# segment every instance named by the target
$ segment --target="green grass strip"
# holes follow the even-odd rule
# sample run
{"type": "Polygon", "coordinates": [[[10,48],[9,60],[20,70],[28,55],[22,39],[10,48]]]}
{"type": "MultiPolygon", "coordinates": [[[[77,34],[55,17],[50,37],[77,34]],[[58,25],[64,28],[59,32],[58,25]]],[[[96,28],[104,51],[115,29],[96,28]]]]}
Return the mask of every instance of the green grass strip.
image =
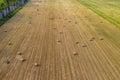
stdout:
{"type": "Polygon", "coordinates": [[[120,22],[107,15],[101,11],[96,9],[96,8],[93,7],[93,5],[89,4],[86,2],[79,0],[78,0],[81,4],[87,7],[100,16],[107,20],[111,23],[117,26],[118,27],[120,27],[120,22]]]}
{"type": "Polygon", "coordinates": [[[26,3],[17,8],[9,13],[8,15],[1,19],[0,20],[0,27],[2,25],[12,17],[21,9],[22,9],[27,2],[26,3]]]}

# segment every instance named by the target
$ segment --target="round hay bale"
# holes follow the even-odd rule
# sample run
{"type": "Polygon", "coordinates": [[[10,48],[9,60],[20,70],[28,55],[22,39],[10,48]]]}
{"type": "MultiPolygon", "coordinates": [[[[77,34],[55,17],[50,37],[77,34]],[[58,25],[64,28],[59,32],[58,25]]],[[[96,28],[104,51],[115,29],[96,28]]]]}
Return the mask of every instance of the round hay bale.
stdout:
{"type": "Polygon", "coordinates": [[[88,16],[85,16],[86,19],[88,16]]]}
{"type": "Polygon", "coordinates": [[[6,64],[10,64],[10,61],[8,60],[6,60],[6,64]]]}
{"type": "Polygon", "coordinates": [[[7,32],[7,30],[4,30],[4,32],[7,32]]]}
{"type": "Polygon", "coordinates": [[[61,17],[58,18],[61,19],[61,17]]]}
{"type": "Polygon", "coordinates": [[[100,40],[104,40],[104,38],[100,38],[100,40]]]}
{"type": "Polygon", "coordinates": [[[87,45],[83,44],[82,47],[87,47],[87,45]]]}
{"type": "Polygon", "coordinates": [[[77,52],[73,52],[73,55],[78,55],[78,53],[77,52]]]}
{"type": "Polygon", "coordinates": [[[62,30],[61,32],[58,33],[63,34],[62,30]]]}
{"type": "Polygon", "coordinates": [[[22,53],[20,52],[16,53],[19,55],[22,55],[22,53]]]}
{"type": "Polygon", "coordinates": [[[53,20],[55,19],[52,17],[48,19],[53,20]]]}
{"type": "Polygon", "coordinates": [[[96,38],[94,37],[92,37],[88,40],[91,41],[92,41],[96,38]]]}
{"type": "Polygon", "coordinates": [[[20,59],[21,62],[25,62],[27,60],[23,58],[20,59]]]}
{"type": "Polygon", "coordinates": [[[77,24],[77,22],[74,23],[77,24]]]}
{"type": "Polygon", "coordinates": [[[95,39],[95,37],[91,37],[91,39],[95,39]]]}
{"type": "Polygon", "coordinates": [[[79,42],[77,41],[74,43],[79,44],[79,42]]]}
{"type": "Polygon", "coordinates": [[[30,19],[31,19],[30,15],[29,18],[30,19]]]}
{"type": "Polygon", "coordinates": [[[52,28],[55,29],[57,28],[52,28]]]}
{"type": "Polygon", "coordinates": [[[63,19],[66,20],[68,19],[63,19]]]}
{"type": "Polygon", "coordinates": [[[93,39],[88,40],[91,41],[93,41],[93,39]]]}
{"type": "Polygon", "coordinates": [[[29,24],[32,24],[31,20],[30,22],[29,20],[29,24]]]}
{"type": "Polygon", "coordinates": [[[39,9],[36,10],[39,11],[39,9]]]}
{"type": "Polygon", "coordinates": [[[65,25],[62,27],[67,27],[65,25]]]}
{"type": "Polygon", "coordinates": [[[62,41],[58,40],[56,41],[60,43],[62,41]]]}
{"type": "Polygon", "coordinates": [[[12,45],[12,42],[8,42],[8,45],[12,45]]]}
{"type": "Polygon", "coordinates": [[[37,63],[34,63],[35,68],[36,67],[41,66],[37,63]]]}

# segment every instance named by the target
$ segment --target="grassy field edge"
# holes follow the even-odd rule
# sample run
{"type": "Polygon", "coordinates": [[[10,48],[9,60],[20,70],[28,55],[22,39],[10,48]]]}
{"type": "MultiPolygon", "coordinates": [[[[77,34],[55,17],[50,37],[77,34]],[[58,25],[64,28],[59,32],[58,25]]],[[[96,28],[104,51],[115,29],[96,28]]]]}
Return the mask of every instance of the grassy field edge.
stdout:
{"type": "Polygon", "coordinates": [[[91,6],[94,6],[86,3],[86,2],[79,0],[78,1],[78,2],[85,6],[94,12],[98,15],[105,19],[111,23],[118,27],[120,27],[120,22],[107,15],[101,11],[96,9],[91,6]]]}
{"type": "Polygon", "coordinates": [[[4,18],[0,19],[0,26],[1,26],[12,17],[20,10],[23,8],[28,1],[27,2],[19,7],[12,11],[6,16],[4,18]]]}

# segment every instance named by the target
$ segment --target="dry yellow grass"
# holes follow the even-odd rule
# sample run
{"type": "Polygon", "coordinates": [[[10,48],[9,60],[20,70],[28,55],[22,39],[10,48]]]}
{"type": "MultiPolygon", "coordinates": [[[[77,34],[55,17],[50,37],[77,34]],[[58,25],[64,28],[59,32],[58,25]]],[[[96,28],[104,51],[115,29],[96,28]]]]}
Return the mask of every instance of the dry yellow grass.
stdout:
{"type": "Polygon", "coordinates": [[[119,80],[120,78],[120,47],[117,43],[117,42],[110,40],[107,36],[103,35],[98,32],[97,33],[98,29],[102,30],[104,29],[110,35],[112,31],[116,31],[116,33],[120,30],[115,27],[115,26],[100,17],[85,7],[79,4],[77,1],[73,0],[44,0],[40,1],[36,0],[31,0],[27,5],[12,18],[2,26],[0,28],[0,80],[119,80]],[[20,61],[21,58],[25,59],[24,63],[20,61]],[[6,63],[7,58],[10,62],[11,63],[7,64],[6,63]],[[94,37],[95,39],[92,41],[89,40],[94,37]],[[34,66],[38,64],[41,66],[36,67],[34,66]],[[87,47],[82,47],[84,43],[87,47]],[[77,56],[72,53],[77,52],[77,56]],[[9,42],[13,43],[11,44],[13,45],[8,45],[9,42]],[[76,45],[76,41],[80,43],[76,45]],[[19,52],[23,53],[22,54],[18,55],[19,52]],[[100,23],[101,20],[104,23],[100,23]],[[104,38],[101,41],[100,38],[104,38]],[[106,27],[102,27],[103,26],[104,26],[107,25],[106,27]],[[100,28],[99,25],[102,25],[100,28]],[[7,30],[7,32],[3,31],[7,30]]]}

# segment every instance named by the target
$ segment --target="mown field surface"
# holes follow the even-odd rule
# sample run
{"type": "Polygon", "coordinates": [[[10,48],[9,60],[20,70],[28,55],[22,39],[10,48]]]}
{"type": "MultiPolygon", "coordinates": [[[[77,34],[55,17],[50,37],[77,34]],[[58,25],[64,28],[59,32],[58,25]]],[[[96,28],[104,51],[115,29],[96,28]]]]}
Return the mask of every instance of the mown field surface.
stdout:
{"type": "Polygon", "coordinates": [[[2,26],[0,28],[0,80],[119,80],[120,78],[120,29],[105,19],[95,13],[85,6],[79,2],[74,0],[41,0],[43,1],[35,0],[31,0],[28,4],[13,17],[2,26]],[[22,63],[21,58],[27,59],[22,63]],[[6,59],[11,62],[8,64],[6,63],[6,59]],[[41,66],[34,66],[35,63],[37,63],[41,66]],[[22,53],[22,55],[18,55],[18,51],[22,53]],[[92,36],[95,38],[91,40],[92,36]]]}

